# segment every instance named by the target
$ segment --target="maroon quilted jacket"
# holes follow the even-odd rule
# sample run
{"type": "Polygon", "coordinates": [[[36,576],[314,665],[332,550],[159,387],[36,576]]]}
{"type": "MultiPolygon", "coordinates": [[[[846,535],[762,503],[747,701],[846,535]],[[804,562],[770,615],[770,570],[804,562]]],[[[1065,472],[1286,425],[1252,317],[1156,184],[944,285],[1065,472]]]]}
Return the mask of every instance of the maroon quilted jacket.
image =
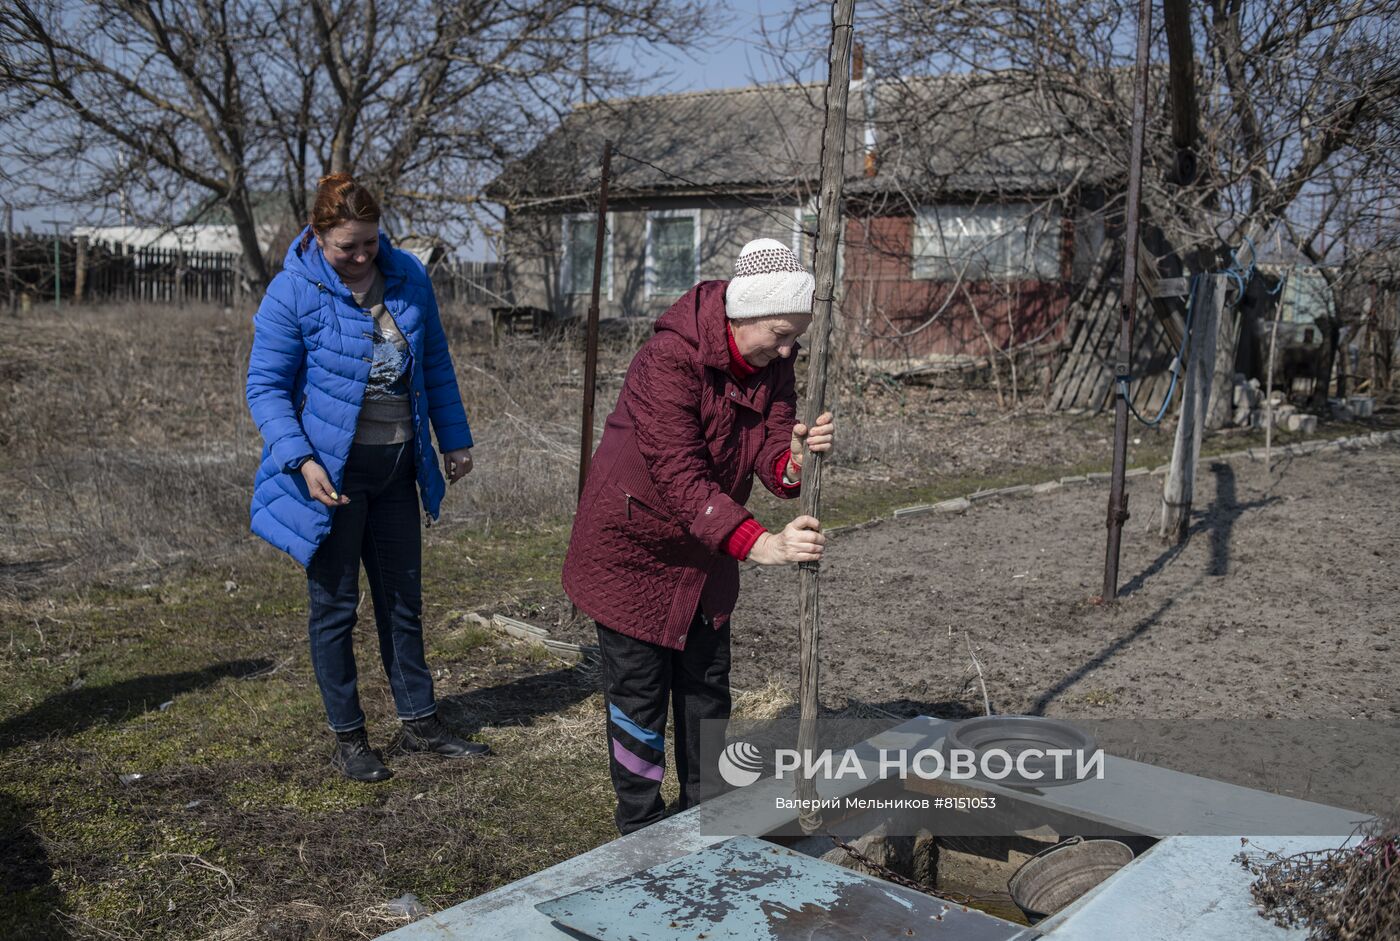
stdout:
{"type": "Polygon", "coordinates": [[[691,289],[656,322],[655,333],[633,358],[615,410],[609,417],[580,500],[563,571],[564,589],[578,608],[603,625],[626,635],[681,650],[698,605],[720,625],[731,615],[739,590],[738,563],[722,550],[729,535],[751,515],[744,508],[755,472],[766,487],[781,497],[796,496],[797,489],[782,486],[778,461],[790,446],[796,407],[793,359],[777,359],[742,382],[728,372],[729,348],[724,302],[726,281],[706,281],[691,289]]]}

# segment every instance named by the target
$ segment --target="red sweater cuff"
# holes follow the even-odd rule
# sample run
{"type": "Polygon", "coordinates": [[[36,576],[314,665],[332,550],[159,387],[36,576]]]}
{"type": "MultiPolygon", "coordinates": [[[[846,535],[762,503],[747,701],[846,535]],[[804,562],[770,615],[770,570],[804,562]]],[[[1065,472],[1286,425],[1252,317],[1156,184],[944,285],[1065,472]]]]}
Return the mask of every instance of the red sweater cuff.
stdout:
{"type": "Polygon", "coordinates": [[[750,516],[742,522],[728,538],[725,548],[726,553],[737,560],[745,560],[761,535],[765,534],[768,530],[750,516]]]}
{"type": "Polygon", "coordinates": [[[786,490],[791,491],[799,489],[801,484],[800,477],[800,466],[799,471],[797,483],[788,484],[785,479],[788,467],[791,457],[791,450],[781,453],[776,465],[775,474],[778,484],[786,490]]]}

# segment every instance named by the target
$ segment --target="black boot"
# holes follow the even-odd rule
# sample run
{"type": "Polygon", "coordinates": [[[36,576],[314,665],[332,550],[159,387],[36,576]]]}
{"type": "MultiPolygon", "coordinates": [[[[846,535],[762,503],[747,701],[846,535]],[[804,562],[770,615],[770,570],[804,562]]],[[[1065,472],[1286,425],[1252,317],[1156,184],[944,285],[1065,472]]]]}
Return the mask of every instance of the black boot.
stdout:
{"type": "Polygon", "coordinates": [[[402,748],[406,751],[426,751],[454,758],[478,757],[490,754],[489,746],[464,740],[451,732],[436,713],[422,718],[403,722],[402,748]]]}
{"type": "Polygon", "coordinates": [[[337,741],[336,751],[332,758],[332,765],[348,778],[363,782],[376,782],[386,780],[392,776],[392,772],[384,765],[370,748],[364,727],[354,730],[336,733],[337,741]]]}

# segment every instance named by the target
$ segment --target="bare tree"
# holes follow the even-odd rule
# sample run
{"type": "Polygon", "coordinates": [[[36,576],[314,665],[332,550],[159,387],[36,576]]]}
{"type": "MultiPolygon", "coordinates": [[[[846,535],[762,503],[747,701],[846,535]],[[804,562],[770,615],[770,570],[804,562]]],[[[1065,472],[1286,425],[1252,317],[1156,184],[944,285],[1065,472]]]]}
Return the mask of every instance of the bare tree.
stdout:
{"type": "Polygon", "coordinates": [[[0,116],[3,120],[5,155],[41,197],[95,200],[119,191],[135,191],[162,209],[175,205],[225,206],[239,235],[247,278],[263,284],[269,274],[258,241],[251,197],[252,173],[268,151],[245,93],[245,76],[256,67],[256,50],[265,41],[266,5],[255,2],[137,3],[109,2],[75,6],[54,2],[19,0],[0,9],[0,46],[9,50],[0,62],[0,116]]]}
{"type": "MultiPolygon", "coordinates": [[[[1282,230],[1296,233],[1298,246],[1322,260],[1321,242],[1340,239],[1361,252],[1361,241],[1342,234],[1362,216],[1328,206],[1351,193],[1398,189],[1393,155],[1400,84],[1400,49],[1393,0],[1193,0],[1169,5],[1189,11],[1198,100],[1195,178],[1183,181],[1175,146],[1188,127],[1173,128],[1165,66],[1169,52],[1160,3],[1154,2],[1154,84],[1151,90],[1144,200],[1146,216],[1183,263],[1215,264],[1246,243],[1282,230]]],[[[968,202],[969,192],[947,155],[975,153],[987,176],[976,186],[981,198],[1074,206],[1073,221],[1119,232],[1130,120],[1132,39],[1137,4],[1128,0],[1025,1],[1015,0],[869,0],[862,5],[856,31],[881,87],[873,120],[881,175],[891,174],[901,185],[885,189],[883,199],[906,202],[905,212],[940,202],[968,202]],[[1000,94],[996,121],[980,123],[976,146],[949,136],[948,128],[965,127],[967,110],[1000,94]],[[1019,170],[1060,168],[1064,185],[1051,192],[1026,193],[1019,170]],[[1102,204],[1085,202],[1098,186],[1102,204]]],[[[796,8],[786,24],[770,33],[770,53],[796,76],[806,73],[816,55],[816,3],[796,8]]],[[[1113,281],[1077,270],[1075,283],[1088,287],[1113,281]]],[[[1110,272],[1117,259],[1101,257],[1110,272]]],[[[1076,303],[1094,302],[1081,291],[1076,303]]],[[[1357,207],[1373,201],[1356,195],[1357,207]]]]}
{"type": "Polygon", "coordinates": [[[171,205],[224,206],[237,228],[250,281],[265,283],[269,267],[259,247],[259,226],[269,221],[266,194],[281,190],[288,217],[305,219],[307,193],[325,170],[352,170],[380,191],[398,234],[489,225],[476,194],[505,161],[521,153],[589,88],[595,94],[627,92],[643,79],[620,49],[648,46],[686,47],[697,38],[705,0],[548,0],[524,5],[503,0],[440,4],[417,0],[313,0],[309,5],[241,0],[94,0],[17,0],[0,11],[0,128],[6,132],[0,150],[43,197],[90,201],[125,187],[142,195],[147,216],[167,214],[171,205]]]}

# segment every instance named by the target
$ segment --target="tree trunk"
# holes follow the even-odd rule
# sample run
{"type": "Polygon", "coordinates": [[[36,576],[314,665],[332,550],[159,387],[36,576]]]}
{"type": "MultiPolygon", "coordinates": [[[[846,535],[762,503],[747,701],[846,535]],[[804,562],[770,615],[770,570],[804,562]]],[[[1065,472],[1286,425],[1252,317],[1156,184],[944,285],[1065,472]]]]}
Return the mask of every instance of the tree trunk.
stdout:
{"type": "Polygon", "coordinates": [[[246,191],[233,195],[227,202],[237,232],[242,253],[242,265],[245,277],[252,290],[259,292],[266,288],[270,280],[269,270],[258,238],[255,219],[253,215],[246,191]]]}

